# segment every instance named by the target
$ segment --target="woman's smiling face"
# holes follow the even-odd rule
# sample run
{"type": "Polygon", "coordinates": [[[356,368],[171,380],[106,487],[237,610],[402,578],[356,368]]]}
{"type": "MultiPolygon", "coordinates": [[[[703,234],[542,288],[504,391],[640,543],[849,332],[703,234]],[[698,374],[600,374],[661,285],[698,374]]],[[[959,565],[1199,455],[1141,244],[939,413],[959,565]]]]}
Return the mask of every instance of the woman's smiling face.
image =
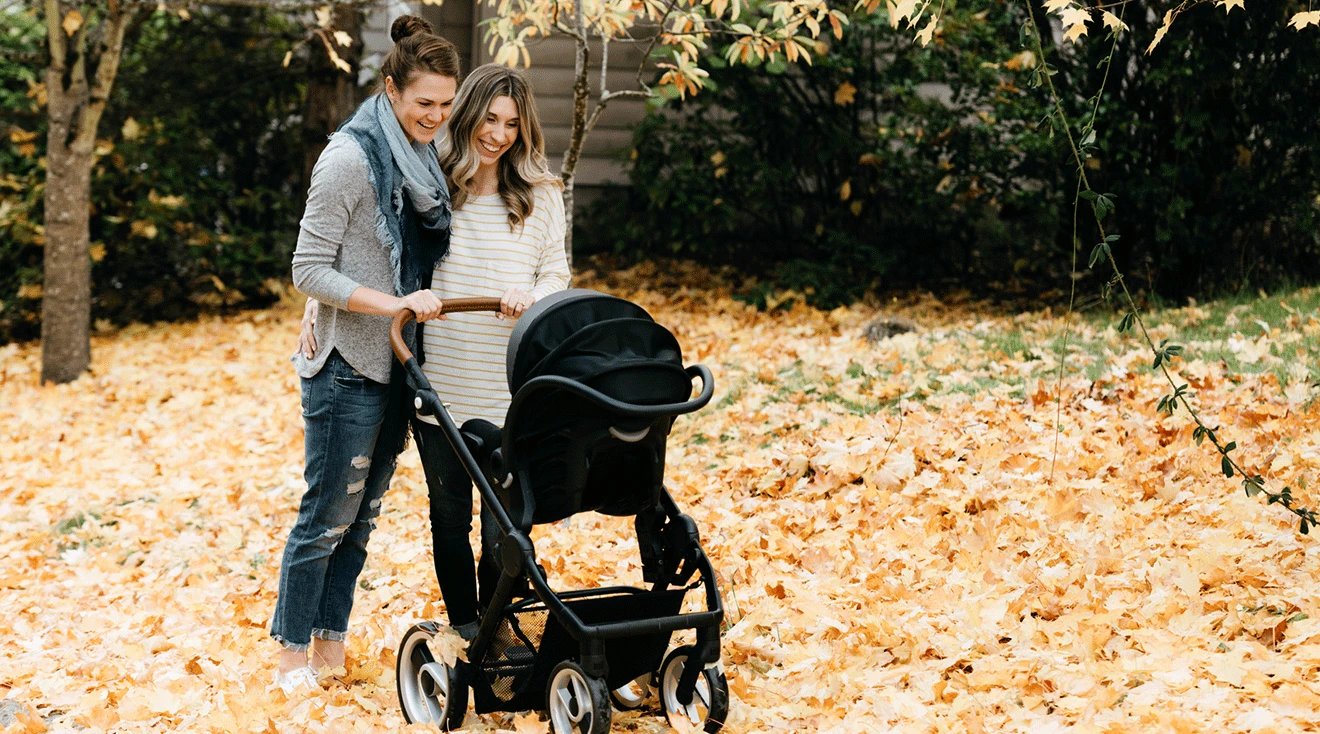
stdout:
{"type": "Polygon", "coordinates": [[[399,90],[392,77],[386,78],[386,92],[402,129],[411,140],[423,144],[430,143],[450,113],[457,88],[457,82],[455,78],[432,73],[423,73],[416,76],[406,88],[399,90]]]}
{"type": "Polygon", "coordinates": [[[499,96],[491,101],[485,119],[476,132],[476,148],[482,166],[494,165],[518,138],[520,121],[518,108],[513,99],[507,96],[499,96]]]}

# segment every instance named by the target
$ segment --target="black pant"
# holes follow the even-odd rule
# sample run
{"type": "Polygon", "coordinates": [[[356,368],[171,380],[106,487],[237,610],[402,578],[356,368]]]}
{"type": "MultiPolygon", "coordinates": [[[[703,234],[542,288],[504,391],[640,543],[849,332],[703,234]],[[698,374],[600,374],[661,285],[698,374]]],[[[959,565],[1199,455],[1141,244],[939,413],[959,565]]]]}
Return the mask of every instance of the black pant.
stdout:
{"type": "Polygon", "coordinates": [[[451,624],[455,628],[474,623],[478,620],[477,577],[480,577],[483,602],[493,593],[498,577],[493,550],[498,540],[498,530],[493,516],[483,503],[481,514],[482,555],[474,577],[473,555],[469,540],[472,518],[472,481],[440,427],[414,418],[414,431],[428,486],[429,508],[435,571],[451,624]]]}

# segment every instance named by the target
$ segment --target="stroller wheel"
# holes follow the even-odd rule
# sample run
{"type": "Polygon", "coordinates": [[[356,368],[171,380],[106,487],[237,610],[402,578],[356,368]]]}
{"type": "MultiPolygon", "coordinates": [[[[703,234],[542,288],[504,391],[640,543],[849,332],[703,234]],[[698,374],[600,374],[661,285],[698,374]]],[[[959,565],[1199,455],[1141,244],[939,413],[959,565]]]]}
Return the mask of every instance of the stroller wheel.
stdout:
{"type": "Polygon", "coordinates": [[[620,710],[634,710],[642,707],[654,692],[650,682],[652,674],[647,673],[610,692],[610,696],[613,706],[620,710]]]}
{"type": "Polygon", "coordinates": [[[547,690],[547,702],[552,734],[604,734],[610,730],[612,716],[609,692],[603,680],[589,676],[578,664],[572,661],[564,661],[555,667],[551,674],[547,690]]]}
{"type": "Polygon", "coordinates": [[[660,670],[660,698],[670,725],[680,731],[703,731],[713,734],[720,731],[723,726],[729,710],[729,690],[726,675],[714,667],[706,667],[697,678],[691,702],[684,706],[678,699],[678,684],[690,656],[695,650],[690,646],[683,646],[676,649],[667,656],[660,670]]]}
{"type": "Polygon", "coordinates": [[[443,731],[460,728],[466,714],[468,699],[468,688],[455,669],[434,657],[429,645],[439,628],[432,622],[423,622],[412,627],[404,636],[398,652],[396,668],[396,683],[399,700],[405,719],[409,723],[437,723],[443,731]]]}

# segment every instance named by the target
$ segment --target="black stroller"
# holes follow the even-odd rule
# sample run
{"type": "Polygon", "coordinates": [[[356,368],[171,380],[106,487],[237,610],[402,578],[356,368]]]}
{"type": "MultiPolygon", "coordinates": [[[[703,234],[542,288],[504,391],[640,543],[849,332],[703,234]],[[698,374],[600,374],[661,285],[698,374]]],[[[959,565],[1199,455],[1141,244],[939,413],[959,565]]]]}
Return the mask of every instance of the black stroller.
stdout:
{"type": "MultiPolygon", "coordinates": [[[[466,649],[466,660],[448,666],[431,648],[439,627],[430,621],[413,626],[401,640],[396,671],[399,700],[408,722],[432,722],[447,730],[461,727],[472,691],[476,712],[545,710],[554,734],[609,732],[613,708],[639,708],[655,693],[672,725],[683,730],[717,732],[728,713],[728,683],[719,665],[722,605],[712,566],[701,548],[695,521],[679,511],[663,484],[666,439],[675,416],[705,407],[714,392],[711,371],[700,365],[684,368],[677,339],[635,303],[589,290],[568,290],[543,298],[524,313],[512,333],[507,354],[508,383],[513,396],[503,431],[486,421],[474,420],[455,426],[401,336],[412,314],[397,316],[390,331],[394,350],[418,388],[417,409],[434,414],[498,523],[500,538],[492,553],[500,573],[493,592],[483,583],[481,629],[466,649]],[[533,525],[554,522],[584,511],[634,517],[646,589],[624,586],[560,592],[551,589],[528,535],[533,525]],[[695,642],[666,653],[674,631],[695,629],[695,642]],[[686,594],[703,589],[705,611],[682,613],[686,594]],[[690,400],[694,376],[702,380],[701,395],[690,400]]],[[[499,310],[499,299],[455,299],[444,302],[446,312],[499,310]]]]}

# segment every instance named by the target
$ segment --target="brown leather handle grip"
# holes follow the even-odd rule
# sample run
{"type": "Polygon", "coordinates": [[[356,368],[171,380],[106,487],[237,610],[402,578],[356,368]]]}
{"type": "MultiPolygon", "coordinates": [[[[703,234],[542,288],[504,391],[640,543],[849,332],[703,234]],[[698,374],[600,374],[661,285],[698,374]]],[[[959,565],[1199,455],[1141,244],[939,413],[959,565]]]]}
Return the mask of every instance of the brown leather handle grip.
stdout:
{"type": "MultiPolygon", "coordinates": [[[[485,297],[483,298],[465,298],[443,299],[441,313],[445,314],[452,313],[487,311],[499,311],[501,307],[501,299],[496,297],[485,297]]],[[[393,351],[401,362],[406,362],[415,357],[404,341],[402,334],[403,326],[415,318],[415,313],[410,309],[405,308],[393,318],[390,329],[390,340],[393,351]]]]}

